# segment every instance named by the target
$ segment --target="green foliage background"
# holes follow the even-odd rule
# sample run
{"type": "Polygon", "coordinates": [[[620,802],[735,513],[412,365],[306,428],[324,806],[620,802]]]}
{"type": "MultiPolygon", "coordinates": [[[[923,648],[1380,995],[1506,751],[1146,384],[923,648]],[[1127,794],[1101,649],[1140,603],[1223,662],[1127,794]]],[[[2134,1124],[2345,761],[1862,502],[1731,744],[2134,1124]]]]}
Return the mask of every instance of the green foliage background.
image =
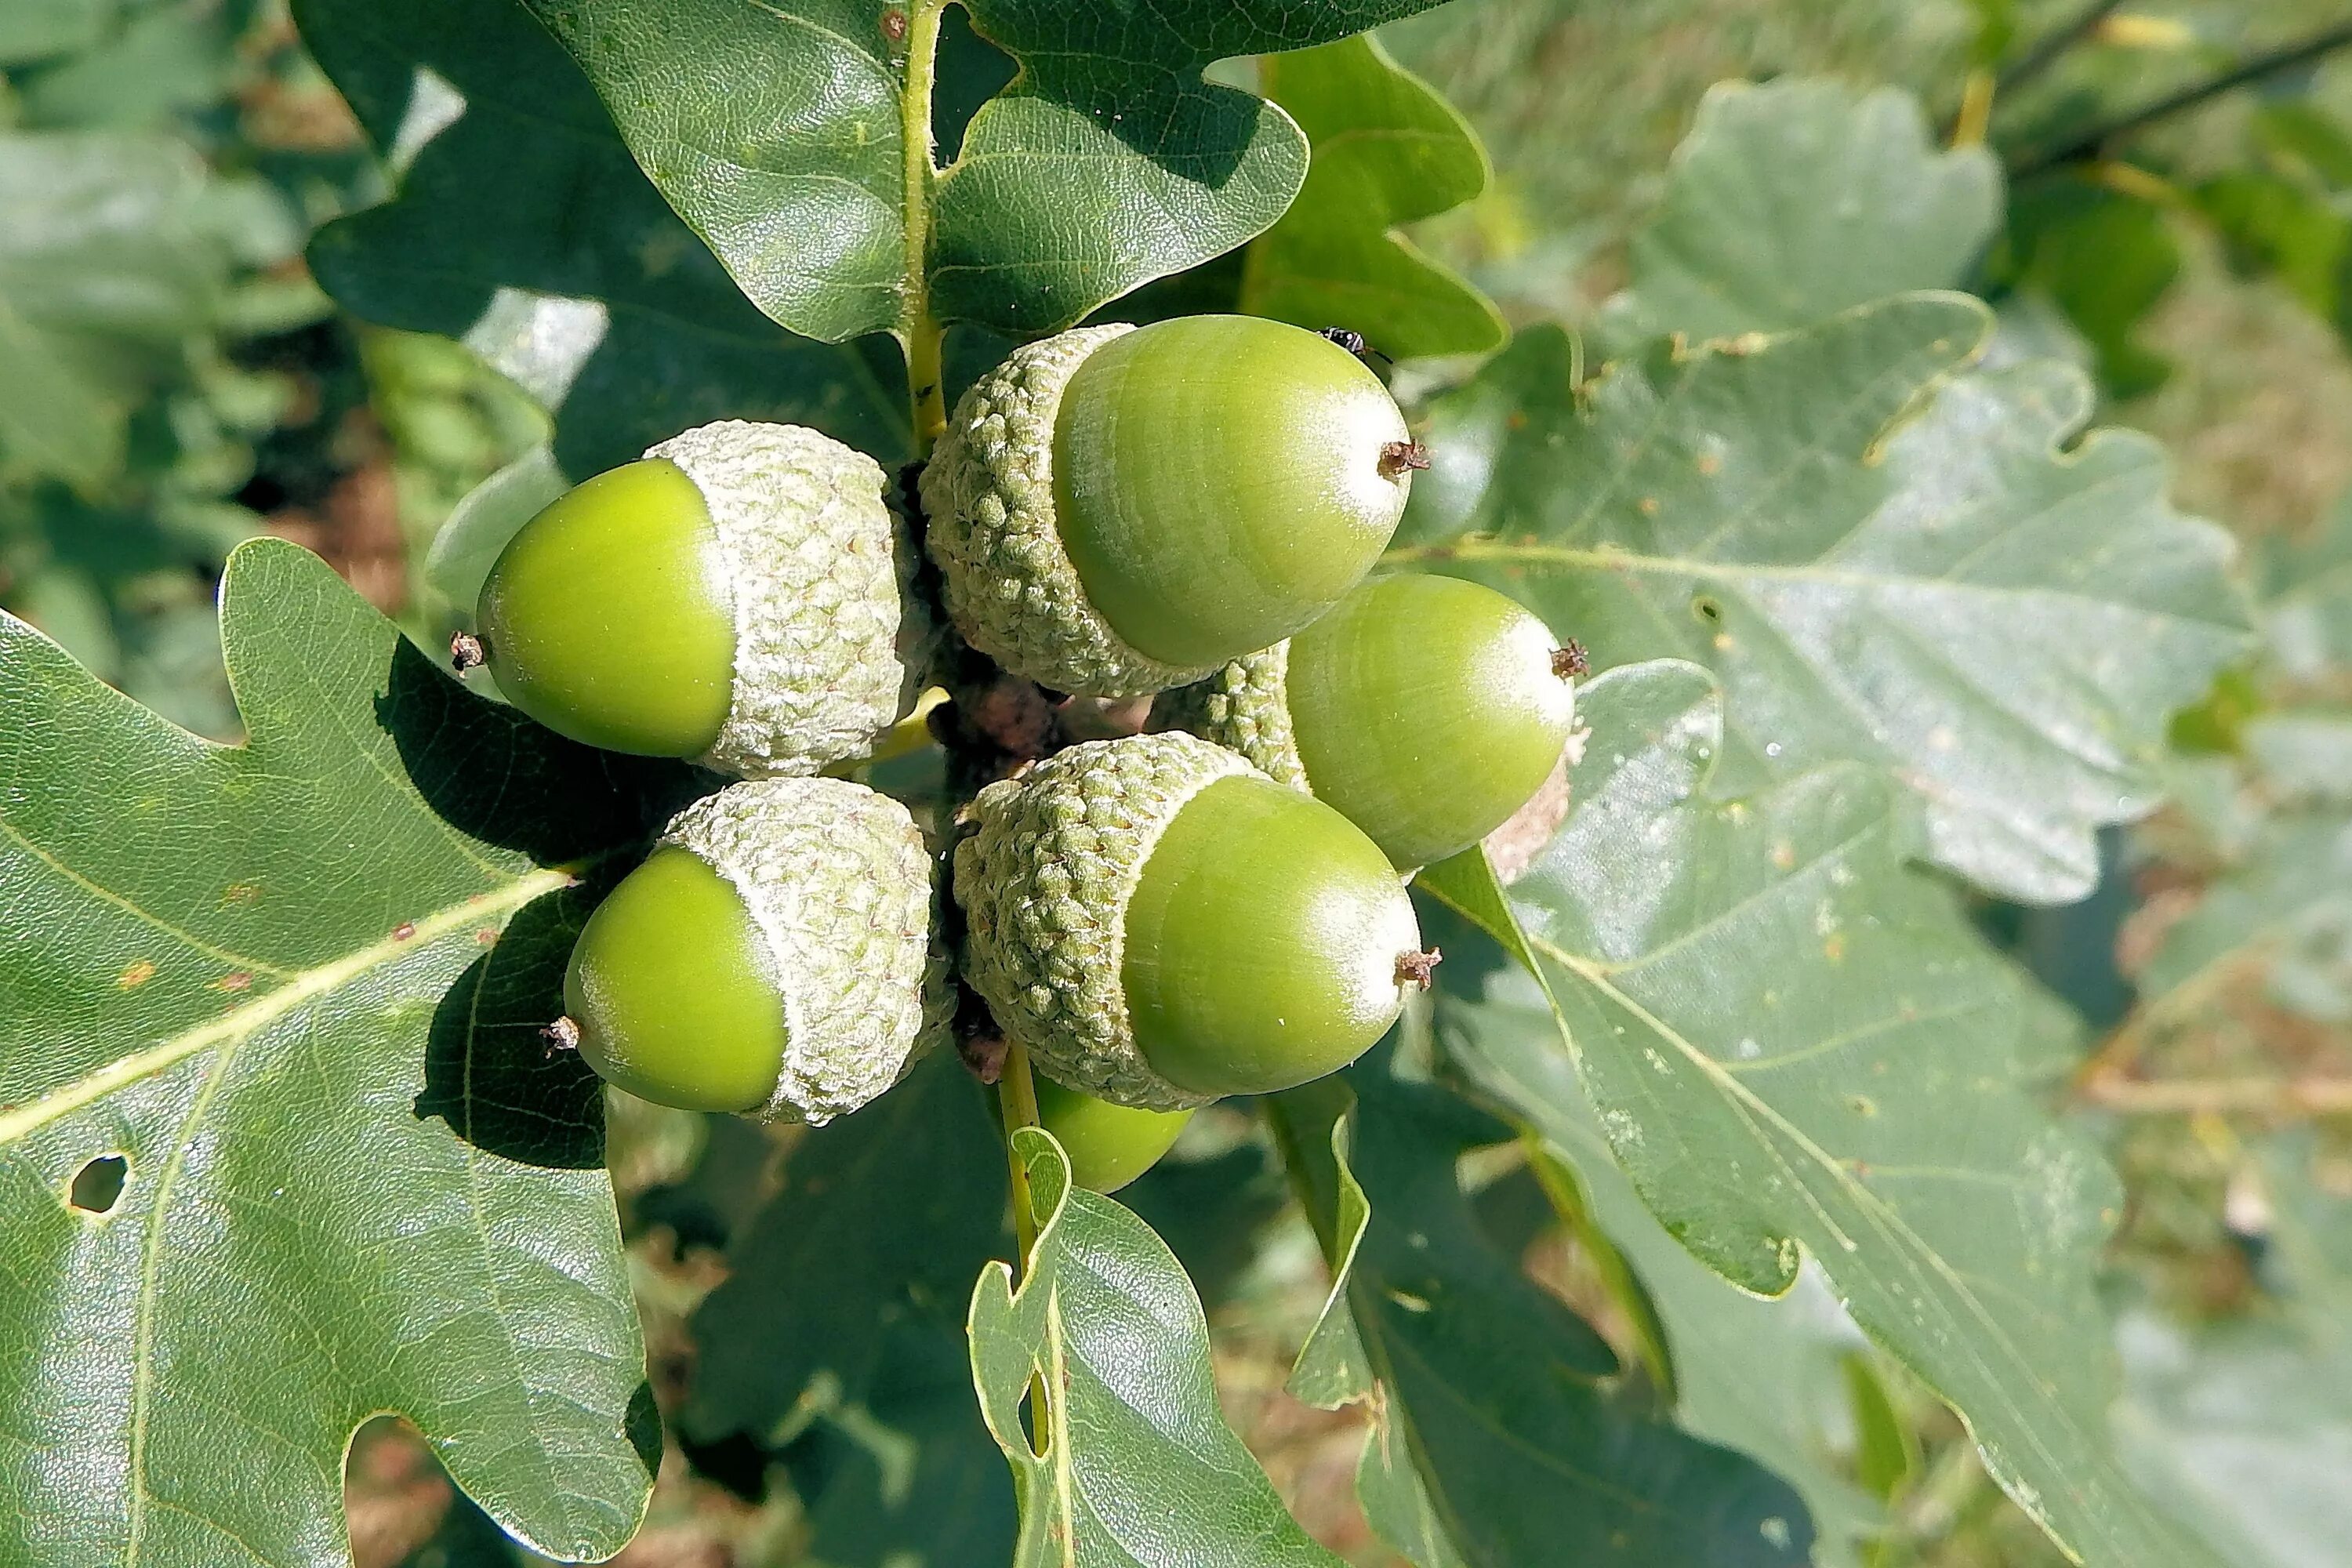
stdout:
{"type": "MultiPolygon", "coordinates": [[[[2352,72],[2338,55],[2023,177],[2084,128],[2343,17],[2326,0],[2139,5],[1996,99],[1986,147],[1945,149],[1970,71],[2011,68],[2084,11],[2064,0],[1755,5],[1728,0],[1163,8],[1150,27],[1108,39],[1071,9],[995,0],[949,15],[930,281],[958,376],[1025,333],[1087,315],[1234,308],[1366,331],[1436,451],[1391,565],[1477,575],[1592,647],[1587,750],[1561,836],[1507,890],[1473,861],[1422,881],[1448,962],[1431,1003],[1344,1080],[1205,1117],[1175,1158],[1115,1202],[1065,1193],[1051,1149],[1022,1147],[1045,1237],[1031,1281],[1010,1288],[1002,1157],[983,1094],[947,1061],[836,1129],[785,1137],[611,1099],[535,1055],[529,1032],[580,895],[530,901],[572,868],[594,887],[687,783],[562,748],[425,668],[499,541],[565,481],[719,414],[810,422],[896,463],[911,453],[897,350],[904,195],[890,41],[858,7],[646,0],[634,31],[604,5],[457,1],[27,0],[0,25],[0,605],[205,747],[106,693],[29,630],[0,639],[0,1149],[10,1184],[5,1560],[333,1563],[342,1437],[373,1414],[342,1469],[349,1552],[371,1566],[608,1555],[636,1563],[1108,1562],[2038,1563],[2208,1562],[2317,1568],[2352,1561],[2352,72]],[[772,16],[858,24],[793,69],[861,83],[818,129],[777,121],[772,16]],[[1106,116],[1164,122],[1230,176],[1202,192],[1106,116]],[[1065,1379],[1055,1457],[1031,1454],[1015,1407],[1033,1373],[1065,1379]],[[578,815],[519,814],[484,778],[544,780],[578,815]],[[1384,22],[1374,42],[1198,68],[1384,22]],[[234,546],[265,531],[318,550],[389,622],[289,545],[234,546]],[[659,91],[680,55],[743,79],[659,91]],[[770,219],[840,243],[814,268],[770,219]],[[208,1455],[278,1455],[257,1488],[208,1455]],[[103,1478],[48,1463],[66,1451],[121,1457],[103,1478]],[[1007,178],[1045,149],[1086,174],[1007,178]]],[[[936,787],[918,756],[877,779],[917,797],[936,787]]]]}

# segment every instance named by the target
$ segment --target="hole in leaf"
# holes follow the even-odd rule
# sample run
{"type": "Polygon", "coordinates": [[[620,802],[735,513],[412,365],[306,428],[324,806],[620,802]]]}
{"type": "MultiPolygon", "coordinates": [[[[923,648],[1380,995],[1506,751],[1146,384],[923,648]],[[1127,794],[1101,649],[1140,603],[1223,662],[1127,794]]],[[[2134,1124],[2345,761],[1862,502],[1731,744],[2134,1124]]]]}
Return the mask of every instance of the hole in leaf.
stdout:
{"type": "Polygon", "coordinates": [[[1710,595],[1700,595],[1694,596],[1691,602],[1692,612],[1699,619],[1710,625],[1721,624],[1724,613],[1719,602],[1710,595]]]}
{"type": "Polygon", "coordinates": [[[941,165],[953,162],[960,153],[967,125],[981,107],[1010,83],[1017,69],[1014,59],[973,30],[961,6],[952,6],[941,16],[938,49],[937,87],[933,99],[933,130],[941,165]]]}
{"type": "Polygon", "coordinates": [[[382,1415],[371,1419],[352,1436],[343,1465],[343,1500],[354,1559],[360,1563],[408,1563],[445,1560],[481,1532],[471,1529],[473,1510],[461,1500],[418,1430],[403,1417],[382,1415]]]}
{"type": "Polygon", "coordinates": [[[127,1180],[128,1162],[122,1155],[110,1154],[91,1159],[76,1173],[68,1189],[68,1201],[73,1207],[90,1213],[102,1215],[110,1212],[117,1203],[127,1180]]]}

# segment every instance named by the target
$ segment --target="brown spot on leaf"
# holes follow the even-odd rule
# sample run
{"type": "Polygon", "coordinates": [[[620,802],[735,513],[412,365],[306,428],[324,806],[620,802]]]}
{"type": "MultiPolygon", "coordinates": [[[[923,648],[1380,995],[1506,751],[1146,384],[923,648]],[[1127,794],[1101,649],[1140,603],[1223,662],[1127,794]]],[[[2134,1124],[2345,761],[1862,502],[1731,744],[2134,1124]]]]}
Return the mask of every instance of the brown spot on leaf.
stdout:
{"type": "Polygon", "coordinates": [[[142,959],[126,965],[118,977],[116,984],[118,988],[125,990],[134,989],[145,984],[158,973],[157,967],[152,962],[142,959]]]}
{"type": "Polygon", "coordinates": [[[232,993],[242,992],[250,988],[253,977],[247,972],[233,972],[214,982],[211,988],[220,991],[232,993]]]}

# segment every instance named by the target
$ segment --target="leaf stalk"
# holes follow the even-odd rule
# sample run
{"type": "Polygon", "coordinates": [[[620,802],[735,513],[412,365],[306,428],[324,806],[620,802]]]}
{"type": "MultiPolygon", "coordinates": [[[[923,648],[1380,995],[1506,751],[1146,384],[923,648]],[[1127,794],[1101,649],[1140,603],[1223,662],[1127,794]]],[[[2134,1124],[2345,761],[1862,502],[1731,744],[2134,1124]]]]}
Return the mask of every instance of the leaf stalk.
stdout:
{"type": "Polygon", "coordinates": [[[905,86],[901,98],[901,138],[904,161],[903,202],[904,259],[898,334],[907,362],[912,439],[918,457],[926,457],[945,426],[942,365],[942,328],[930,312],[928,282],[928,254],[931,202],[937,174],[931,122],[937,50],[945,0],[915,0],[908,15],[905,86]]]}

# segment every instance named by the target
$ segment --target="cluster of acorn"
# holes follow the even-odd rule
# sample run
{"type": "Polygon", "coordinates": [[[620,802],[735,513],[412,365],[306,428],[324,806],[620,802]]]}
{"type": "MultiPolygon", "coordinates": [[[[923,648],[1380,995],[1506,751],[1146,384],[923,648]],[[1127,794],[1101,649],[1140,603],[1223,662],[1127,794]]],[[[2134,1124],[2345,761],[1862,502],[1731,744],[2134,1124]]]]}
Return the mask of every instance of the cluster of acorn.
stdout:
{"type": "Polygon", "coordinates": [[[1516,603],[1474,584],[1421,575],[1364,580],[1395,530],[1422,454],[1381,382],[1329,337],[1257,319],[1213,316],[1076,330],[1018,350],[961,397],[920,480],[921,536],[872,459],[802,427],[729,422],[696,428],[567,493],[519,531],[483,587],[477,636],[457,639],[460,668],[485,662],[517,707],[574,740],[630,753],[686,758],[741,780],[688,806],[590,917],[571,959],[558,1034],[613,1083],[665,1104],[821,1122],[873,1100],[955,1026],[956,974],[1042,1073],[1040,1108],[1085,1184],[1109,1191],[1152,1163],[1199,1104],[1294,1086],[1344,1066],[1378,1040],[1429,968],[1404,879],[1502,825],[1553,774],[1570,734],[1576,657],[1516,603]],[[940,851],[902,804],[835,773],[867,758],[951,658],[934,602],[963,641],[1033,690],[1151,704],[1139,730],[1052,750],[977,792],[940,851]],[[961,916],[952,956],[942,916],[961,916]]]}

